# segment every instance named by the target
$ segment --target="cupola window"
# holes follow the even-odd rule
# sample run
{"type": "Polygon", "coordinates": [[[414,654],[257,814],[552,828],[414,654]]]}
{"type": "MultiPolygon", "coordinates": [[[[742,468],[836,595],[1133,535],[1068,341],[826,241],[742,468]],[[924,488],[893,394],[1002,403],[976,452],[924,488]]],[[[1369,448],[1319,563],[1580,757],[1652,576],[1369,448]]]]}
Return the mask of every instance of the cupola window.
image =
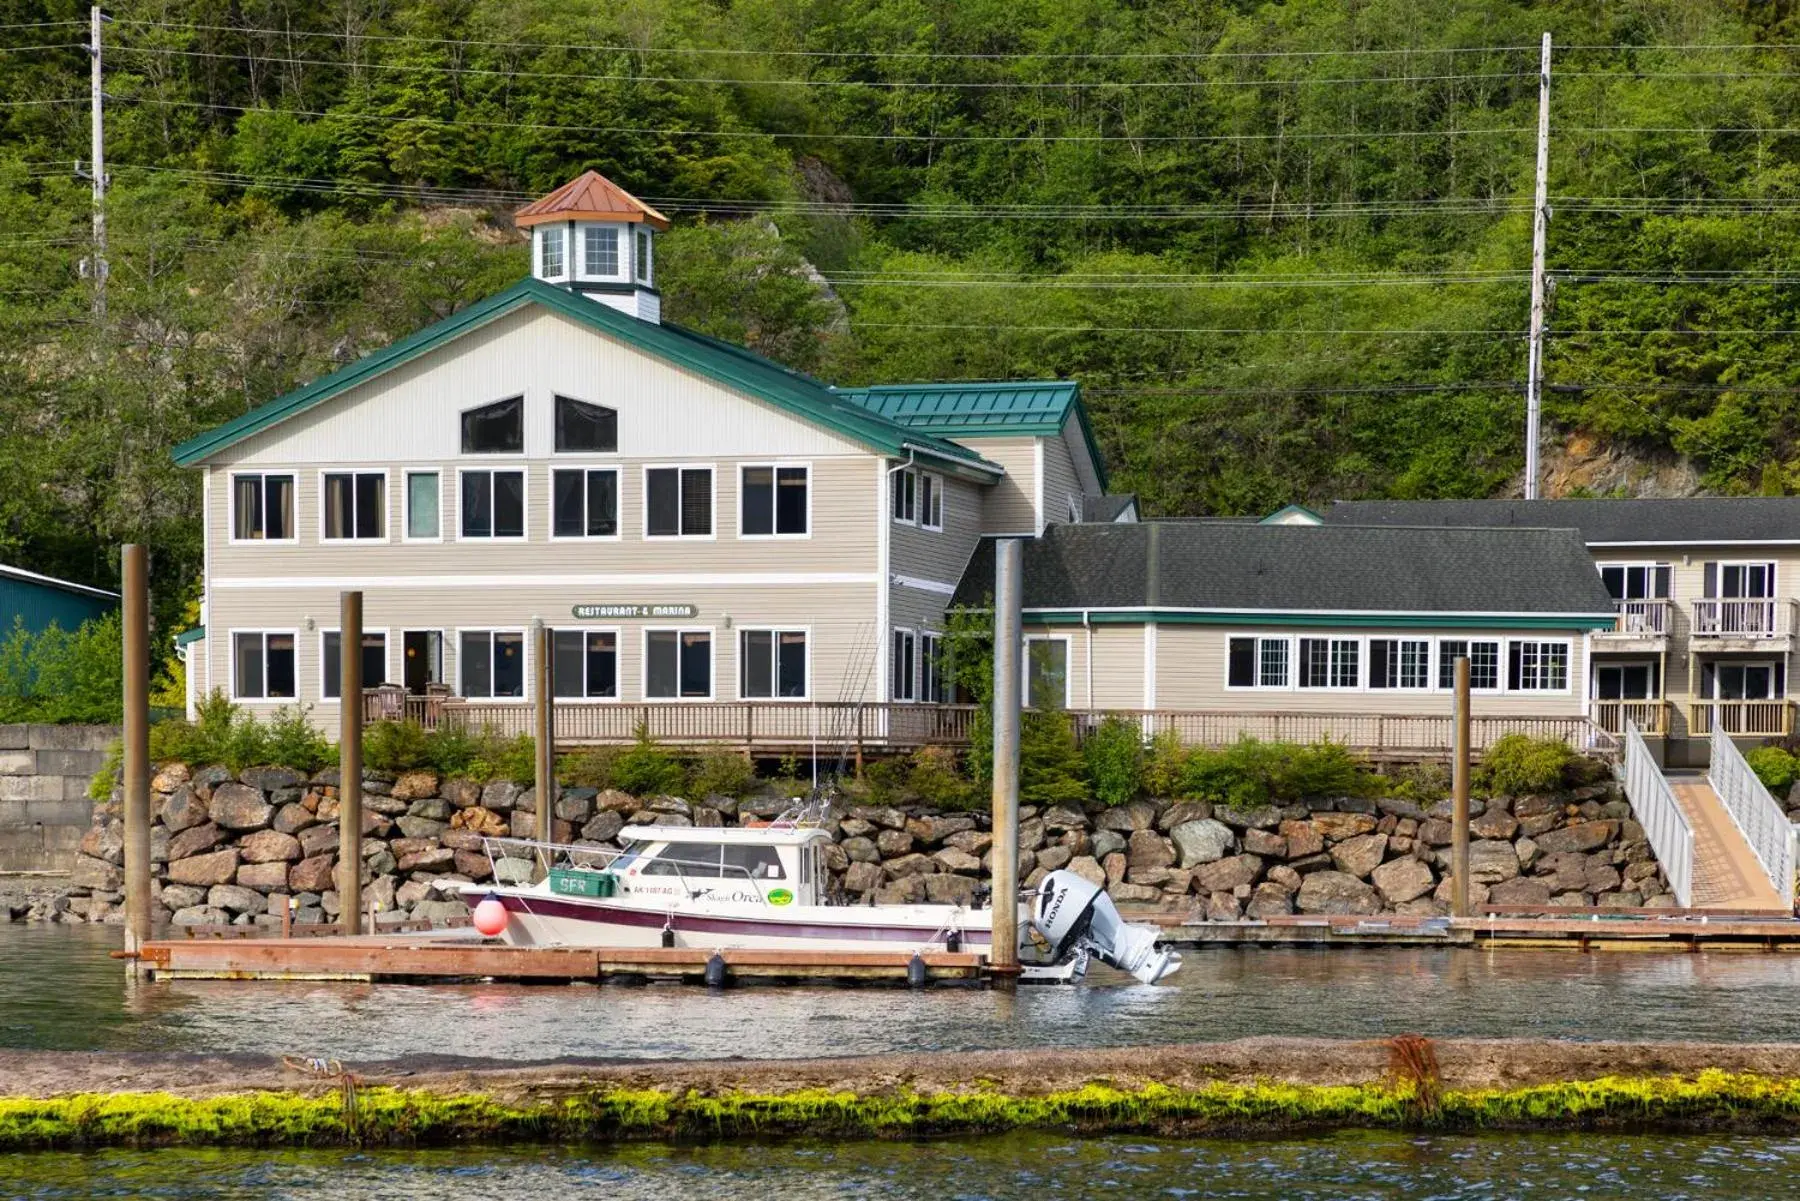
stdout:
{"type": "Polygon", "coordinates": [[[618,228],[605,225],[589,225],[583,231],[584,274],[588,276],[616,277],[620,274],[618,228]]]}
{"type": "Polygon", "coordinates": [[[461,449],[463,454],[518,454],[523,452],[523,396],[517,396],[488,405],[464,411],[461,416],[461,449]]]}
{"type": "Polygon", "coordinates": [[[542,228],[540,236],[541,258],[541,276],[546,279],[558,278],[567,275],[565,255],[564,229],[559,226],[542,228]]]}
{"type": "Polygon", "coordinates": [[[637,234],[637,255],[636,272],[638,280],[649,281],[651,273],[651,246],[652,240],[649,231],[645,229],[638,229],[637,234]]]}

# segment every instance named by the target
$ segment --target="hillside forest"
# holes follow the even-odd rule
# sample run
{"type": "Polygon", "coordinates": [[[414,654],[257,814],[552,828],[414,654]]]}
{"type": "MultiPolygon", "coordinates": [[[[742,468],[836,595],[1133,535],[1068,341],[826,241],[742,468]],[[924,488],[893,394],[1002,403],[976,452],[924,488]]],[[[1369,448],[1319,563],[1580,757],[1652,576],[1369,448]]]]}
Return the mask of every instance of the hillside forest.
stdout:
{"type": "Polygon", "coordinates": [[[153,547],[159,621],[170,628],[195,594],[200,564],[198,478],[169,462],[168,447],[527,275],[510,210],[592,166],[672,216],[658,256],[665,315],[835,382],[1061,377],[1080,379],[1115,480],[1155,515],[1236,514],[1337,497],[1502,495],[1520,486],[1540,37],[1553,34],[1546,451],[1555,490],[1778,492],[1800,489],[1800,18],[1787,0],[144,0],[113,4],[103,37],[109,270],[104,314],[95,311],[90,223],[88,8],[63,0],[0,1],[0,561],[93,583],[113,583],[120,541],[153,547]]]}

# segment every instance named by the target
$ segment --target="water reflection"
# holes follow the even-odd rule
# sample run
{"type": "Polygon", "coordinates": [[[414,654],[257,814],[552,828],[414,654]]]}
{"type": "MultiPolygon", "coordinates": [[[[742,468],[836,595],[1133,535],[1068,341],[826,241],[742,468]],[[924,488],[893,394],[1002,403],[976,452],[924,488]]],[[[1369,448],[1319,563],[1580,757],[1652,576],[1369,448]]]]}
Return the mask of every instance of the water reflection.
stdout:
{"type": "Polygon", "coordinates": [[[1022,988],[1015,996],[995,991],[745,987],[714,994],[691,986],[253,984],[199,981],[128,987],[120,964],[105,957],[118,935],[108,928],[0,927],[0,1046],[299,1053],[366,1059],[424,1053],[515,1058],[786,1056],[929,1049],[1016,1048],[1049,1045],[1126,1045],[1230,1038],[1256,1034],[1366,1037],[1413,1031],[1436,1035],[1800,1041],[1800,1010],[1789,1003],[1800,983],[1800,957],[1425,950],[1338,951],[1254,948],[1192,951],[1171,986],[1141,987],[1115,974],[1080,988],[1022,988]]]}

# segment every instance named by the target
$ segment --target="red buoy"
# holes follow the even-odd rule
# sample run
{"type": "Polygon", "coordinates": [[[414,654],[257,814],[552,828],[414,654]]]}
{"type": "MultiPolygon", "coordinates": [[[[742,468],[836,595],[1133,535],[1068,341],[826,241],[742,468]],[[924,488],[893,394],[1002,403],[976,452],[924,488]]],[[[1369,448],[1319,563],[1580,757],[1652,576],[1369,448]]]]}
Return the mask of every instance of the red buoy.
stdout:
{"type": "Polygon", "coordinates": [[[488,937],[498,936],[505,930],[509,920],[507,911],[502,901],[491,895],[481,901],[473,910],[473,924],[478,931],[488,937]]]}

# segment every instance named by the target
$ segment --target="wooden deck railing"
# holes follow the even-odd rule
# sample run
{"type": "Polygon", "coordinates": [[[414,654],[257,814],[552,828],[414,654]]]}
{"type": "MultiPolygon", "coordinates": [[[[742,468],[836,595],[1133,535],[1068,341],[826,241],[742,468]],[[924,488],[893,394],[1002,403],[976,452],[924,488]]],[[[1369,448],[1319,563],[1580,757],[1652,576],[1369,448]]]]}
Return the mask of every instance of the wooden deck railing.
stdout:
{"type": "MultiPolygon", "coordinates": [[[[676,702],[623,704],[561,703],[553,710],[556,740],[566,746],[627,743],[643,732],[654,741],[683,746],[722,746],[751,750],[798,751],[811,746],[830,748],[904,749],[930,745],[963,746],[969,742],[977,710],[976,705],[826,702],[676,702]]],[[[1376,757],[1450,753],[1453,721],[1448,715],[1400,715],[1158,710],[1071,711],[1078,738],[1084,738],[1110,715],[1134,721],[1148,737],[1171,730],[1184,745],[1224,746],[1246,736],[1266,741],[1313,742],[1331,740],[1376,757]]],[[[428,728],[447,724],[509,736],[531,732],[534,711],[530,703],[408,697],[404,716],[428,728]]],[[[1472,744],[1477,753],[1512,732],[1560,740],[1583,752],[1613,753],[1620,744],[1611,732],[1580,716],[1477,716],[1472,719],[1472,744]]]]}
{"type": "Polygon", "coordinates": [[[1721,598],[1703,598],[1692,601],[1693,614],[1691,632],[1695,639],[1720,638],[1773,638],[1791,635],[1794,630],[1793,612],[1794,604],[1791,600],[1770,598],[1725,599],[1721,598]]]}
{"type": "Polygon", "coordinates": [[[1669,730],[1669,702],[1662,700],[1615,700],[1594,700],[1591,717],[1598,727],[1612,735],[1623,735],[1628,722],[1635,725],[1642,735],[1652,737],[1666,736],[1669,730]]]}
{"type": "Polygon", "coordinates": [[[1603,639],[1609,637],[1642,638],[1667,636],[1671,630],[1671,603],[1665,599],[1615,600],[1616,613],[1615,626],[1612,630],[1596,631],[1596,638],[1603,639]]]}
{"type": "Polygon", "coordinates": [[[1784,699],[1766,700],[1703,700],[1691,702],[1689,708],[1689,731],[1693,737],[1710,736],[1715,727],[1725,734],[1735,736],[1784,736],[1792,732],[1792,702],[1784,699]]]}

